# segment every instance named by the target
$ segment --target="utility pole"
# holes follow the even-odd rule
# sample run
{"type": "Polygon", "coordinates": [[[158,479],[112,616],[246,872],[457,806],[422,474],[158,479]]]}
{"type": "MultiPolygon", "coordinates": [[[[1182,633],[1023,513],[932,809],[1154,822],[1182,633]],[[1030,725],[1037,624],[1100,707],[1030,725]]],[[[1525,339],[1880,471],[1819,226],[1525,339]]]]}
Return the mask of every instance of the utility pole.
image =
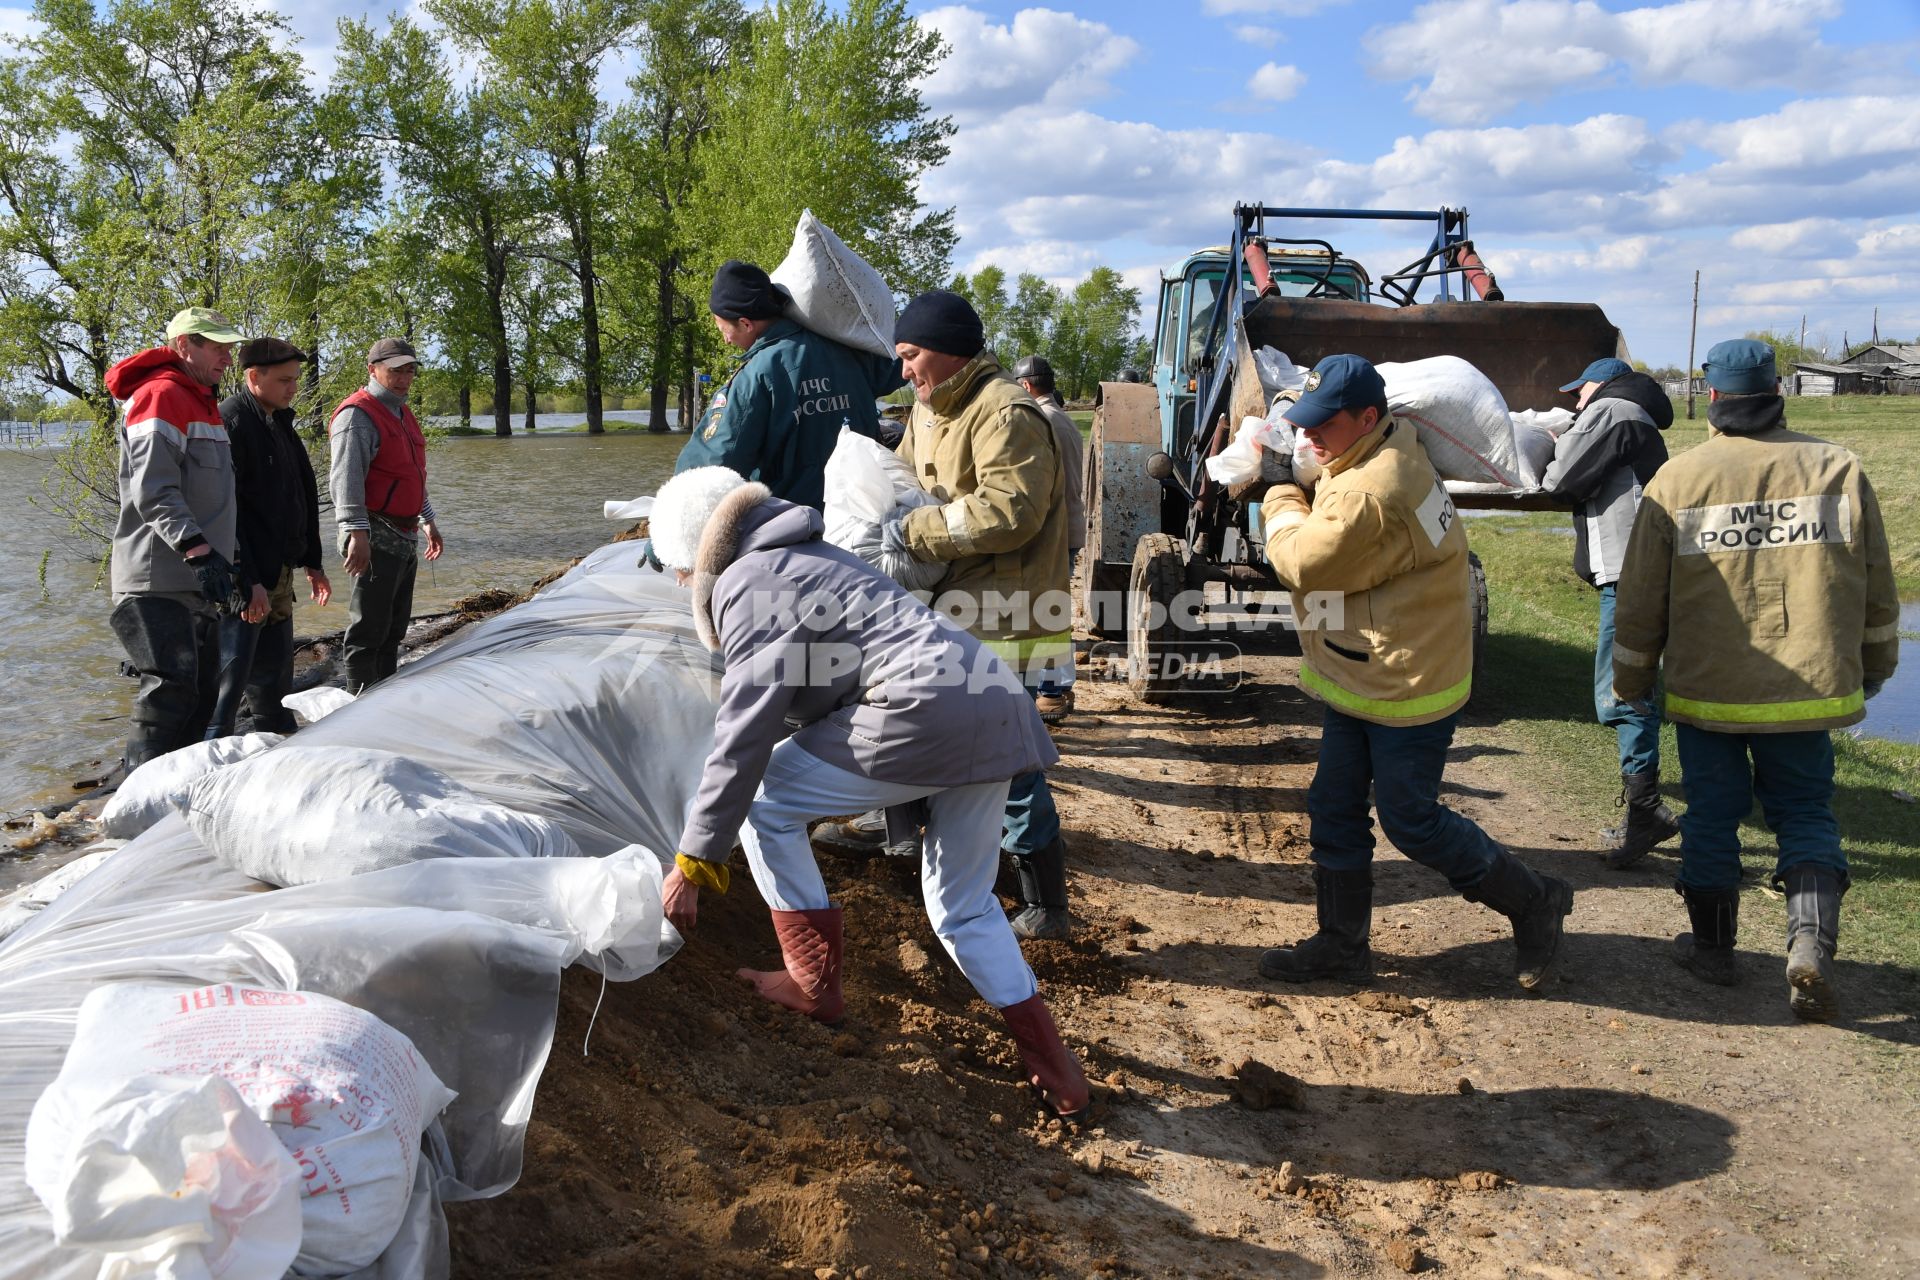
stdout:
{"type": "Polygon", "coordinates": [[[1687,375],[1687,418],[1692,421],[1695,417],[1694,368],[1697,337],[1697,326],[1700,271],[1696,269],[1694,281],[1692,313],[1692,320],[1690,328],[1689,357],[1687,375]]]}
{"type": "Polygon", "coordinates": [[[1800,328],[1800,335],[1799,346],[1803,352],[1806,346],[1806,316],[1803,312],[1802,322],[1800,328]]]}

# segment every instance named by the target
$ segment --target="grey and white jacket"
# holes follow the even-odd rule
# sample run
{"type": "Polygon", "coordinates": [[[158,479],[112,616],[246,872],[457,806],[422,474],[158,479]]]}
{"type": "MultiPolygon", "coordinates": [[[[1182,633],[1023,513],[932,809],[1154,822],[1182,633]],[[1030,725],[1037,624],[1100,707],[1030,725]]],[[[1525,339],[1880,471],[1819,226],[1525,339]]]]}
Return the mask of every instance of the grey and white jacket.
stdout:
{"type": "Polygon", "coordinates": [[[978,641],[853,555],[823,541],[821,513],[771,497],[765,485],[752,482],[724,498],[703,532],[693,581],[695,621],[701,639],[725,659],[713,743],[678,849],[690,857],[725,861],[777,744],[790,735],[810,754],[848,771],[885,781],[940,789],[1011,778],[1056,763],[1057,752],[1019,678],[978,641]]]}
{"type": "Polygon", "coordinates": [[[1616,582],[1622,573],[1628,543],[1644,486],[1669,456],[1660,434],[1673,420],[1672,404],[1657,380],[1635,370],[1618,376],[1599,387],[1572,425],[1556,442],[1554,456],[1541,482],[1544,491],[1574,503],[1575,571],[1596,589],[1616,582]]]}

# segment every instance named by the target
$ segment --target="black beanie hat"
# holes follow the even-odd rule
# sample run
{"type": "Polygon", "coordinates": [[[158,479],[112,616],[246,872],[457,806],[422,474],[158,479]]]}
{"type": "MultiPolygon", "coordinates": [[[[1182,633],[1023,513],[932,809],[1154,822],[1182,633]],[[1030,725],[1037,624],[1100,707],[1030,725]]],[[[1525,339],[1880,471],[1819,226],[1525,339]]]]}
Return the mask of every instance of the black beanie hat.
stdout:
{"type": "Polygon", "coordinates": [[[894,331],[895,342],[913,345],[932,351],[971,359],[983,349],[985,336],[982,321],[972,306],[964,297],[949,291],[936,289],[924,293],[911,300],[897,318],[894,331]]]}
{"type": "Polygon", "coordinates": [[[766,271],[755,265],[737,260],[727,260],[716,272],[710,292],[710,312],[726,320],[775,318],[783,314],[791,301],[791,295],[785,288],[772,282],[766,271]]]}

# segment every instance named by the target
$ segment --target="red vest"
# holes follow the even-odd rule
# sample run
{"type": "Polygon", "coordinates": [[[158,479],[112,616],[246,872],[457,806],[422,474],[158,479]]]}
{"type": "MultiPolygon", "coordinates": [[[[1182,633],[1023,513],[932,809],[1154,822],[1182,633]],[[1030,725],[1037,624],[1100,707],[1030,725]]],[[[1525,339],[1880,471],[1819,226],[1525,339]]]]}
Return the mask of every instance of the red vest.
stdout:
{"type": "Polygon", "coordinates": [[[403,405],[398,415],[363,387],[346,398],[334,413],[353,407],[365,413],[379,431],[379,446],[368,469],[364,486],[367,509],[405,526],[417,522],[424,502],[426,473],[424,436],[409,406],[403,405]]]}

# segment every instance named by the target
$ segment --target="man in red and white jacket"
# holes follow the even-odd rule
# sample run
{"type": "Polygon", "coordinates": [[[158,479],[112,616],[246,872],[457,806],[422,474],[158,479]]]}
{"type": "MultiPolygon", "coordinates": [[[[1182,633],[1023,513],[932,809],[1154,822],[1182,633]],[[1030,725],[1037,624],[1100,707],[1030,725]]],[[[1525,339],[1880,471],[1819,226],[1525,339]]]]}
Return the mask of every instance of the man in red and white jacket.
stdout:
{"type": "Polygon", "coordinates": [[[345,571],[355,579],[343,643],[346,687],[357,692],[393,675],[408,624],[419,556],[418,537],[425,534],[425,560],[439,558],[444,546],[427,496],[425,447],[422,431],[407,401],[419,364],[413,347],[403,339],[388,337],[375,342],[368,353],[369,382],[338,405],[330,425],[330,483],[345,571]]]}
{"type": "Polygon", "coordinates": [[[242,336],[227,318],[205,307],[180,310],[166,327],[166,345],[144,350],[113,365],[104,377],[107,391],[124,405],[118,476],[120,506],[111,549],[112,627],[140,679],[125,758],[128,768],[200,739],[212,710],[217,678],[218,647],[217,610],[247,604],[234,602],[237,510],[229,444],[215,390],[232,361],[232,347],[242,336]]]}

